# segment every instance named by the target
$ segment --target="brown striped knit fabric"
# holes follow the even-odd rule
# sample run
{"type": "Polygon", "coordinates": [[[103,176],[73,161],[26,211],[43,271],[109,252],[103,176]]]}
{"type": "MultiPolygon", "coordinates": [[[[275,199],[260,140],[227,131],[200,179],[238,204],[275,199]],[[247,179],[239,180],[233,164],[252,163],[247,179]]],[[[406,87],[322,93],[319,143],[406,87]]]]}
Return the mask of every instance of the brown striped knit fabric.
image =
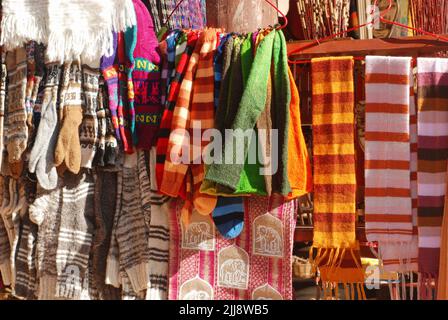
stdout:
{"type": "Polygon", "coordinates": [[[208,29],[201,33],[193,53],[190,59],[186,74],[182,83],[177,104],[174,113],[172,129],[170,136],[162,183],[160,188],[161,192],[174,197],[178,196],[180,188],[186,183],[188,192],[192,193],[187,198],[184,212],[191,213],[193,205],[201,214],[210,214],[216,203],[216,197],[200,193],[200,187],[204,178],[204,165],[202,161],[202,153],[205,143],[200,141],[197,146],[192,138],[194,134],[202,134],[203,130],[214,128],[214,82],[213,59],[217,44],[217,29],[208,29]],[[180,163],[174,163],[178,160],[171,157],[180,156],[182,160],[184,150],[188,150],[190,156],[188,159],[190,164],[180,163]]]}
{"type": "MultiPolygon", "coordinates": [[[[359,248],[355,232],[356,187],[354,145],[354,97],[353,74],[353,57],[335,57],[333,58],[320,58],[312,59],[312,84],[313,134],[314,174],[314,230],[313,247],[317,249],[317,255],[313,264],[319,267],[324,288],[330,283],[359,284],[363,282],[364,275],[359,263],[359,256],[356,250],[359,248]],[[342,264],[348,259],[350,263],[342,264]]],[[[328,297],[333,294],[328,292],[328,297]]]]}
{"type": "MultiPolygon", "coordinates": [[[[433,279],[437,282],[439,263],[441,228],[443,219],[446,182],[446,173],[448,153],[448,94],[448,59],[436,58],[417,58],[418,106],[418,214],[419,260],[419,269],[424,287],[428,288],[433,279]]],[[[433,294],[421,289],[422,299],[431,299],[433,294]]]]}

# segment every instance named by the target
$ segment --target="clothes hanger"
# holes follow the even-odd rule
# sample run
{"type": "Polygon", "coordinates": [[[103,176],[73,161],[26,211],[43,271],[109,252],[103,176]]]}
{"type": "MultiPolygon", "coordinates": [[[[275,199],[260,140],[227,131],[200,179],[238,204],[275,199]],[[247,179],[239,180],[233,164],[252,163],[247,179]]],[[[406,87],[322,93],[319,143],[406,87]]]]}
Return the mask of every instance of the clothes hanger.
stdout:
{"type": "MultiPolygon", "coordinates": [[[[270,0],[263,0],[266,2],[277,11],[281,15],[284,20],[283,24],[279,25],[276,29],[279,30],[284,29],[288,24],[288,20],[285,14],[270,0]]],[[[166,20],[163,25],[165,27],[168,23],[170,19],[172,16],[183,2],[185,0],[180,0],[176,5],[173,10],[168,16],[166,20]]]]}
{"type": "MultiPolygon", "coordinates": [[[[439,41],[443,41],[448,42],[448,37],[442,36],[434,33],[428,32],[422,29],[416,28],[402,24],[398,22],[392,21],[384,18],[385,15],[391,10],[392,6],[392,0],[389,0],[388,8],[381,12],[378,18],[374,16],[371,21],[360,25],[355,26],[344,31],[333,34],[316,40],[310,43],[298,48],[293,50],[288,53],[288,62],[293,65],[298,64],[306,64],[311,62],[311,59],[290,60],[289,58],[294,55],[298,54],[304,50],[315,46],[333,39],[337,37],[359,29],[367,26],[375,24],[377,21],[385,23],[385,24],[394,25],[414,31],[414,32],[433,37],[439,41]]],[[[372,16],[374,13],[374,8],[378,6],[379,0],[375,0],[370,13],[372,16]]],[[[353,60],[364,60],[366,56],[355,56],[353,60]]]]}

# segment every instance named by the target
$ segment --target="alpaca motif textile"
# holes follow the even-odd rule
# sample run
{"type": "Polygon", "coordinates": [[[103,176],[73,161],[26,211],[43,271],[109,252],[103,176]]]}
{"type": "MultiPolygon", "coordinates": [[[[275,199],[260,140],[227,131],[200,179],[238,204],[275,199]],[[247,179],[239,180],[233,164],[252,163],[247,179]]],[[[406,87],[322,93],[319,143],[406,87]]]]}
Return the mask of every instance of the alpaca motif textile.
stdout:
{"type": "Polygon", "coordinates": [[[196,300],[233,300],[250,299],[257,300],[261,299],[282,300],[292,299],[292,258],[293,235],[295,227],[297,204],[296,200],[284,202],[282,197],[278,196],[266,197],[254,196],[246,199],[244,204],[245,214],[244,228],[240,236],[234,239],[225,239],[217,231],[210,216],[205,216],[193,211],[189,225],[185,228],[180,219],[180,213],[183,203],[172,201],[173,205],[169,213],[170,231],[169,297],[169,299],[196,300]]]}
{"type": "Polygon", "coordinates": [[[417,62],[418,132],[418,207],[419,263],[419,272],[422,276],[422,282],[428,282],[438,276],[441,229],[444,210],[444,205],[448,148],[448,59],[424,58],[418,58],[417,62]]]}
{"type": "MultiPolygon", "coordinates": [[[[383,252],[389,259],[393,257],[404,262],[409,260],[412,253],[410,247],[413,229],[412,219],[411,178],[410,171],[411,152],[410,139],[410,75],[411,57],[396,57],[366,56],[366,109],[365,132],[365,212],[367,241],[378,241],[380,257],[383,252]]],[[[392,260],[383,266],[386,271],[399,271],[392,260]]]]}
{"type": "Polygon", "coordinates": [[[50,61],[61,61],[68,60],[81,55],[81,59],[86,63],[98,60],[104,55],[112,55],[112,31],[120,32],[131,26],[136,24],[136,19],[132,1],[128,0],[97,1],[93,0],[74,0],[61,2],[57,0],[4,0],[2,4],[1,38],[0,43],[9,50],[24,44],[32,40],[47,45],[47,56],[50,61]]]}
{"type": "Polygon", "coordinates": [[[353,57],[335,57],[333,58],[320,58],[312,59],[311,67],[312,83],[312,104],[314,180],[314,229],[313,248],[317,250],[317,255],[314,259],[314,266],[319,267],[323,284],[328,282],[350,284],[359,286],[363,281],[363,273],[360,268],[357,250],[359,246],[355,235],[356,183],[354,145],[354,102],[353,57]]]}

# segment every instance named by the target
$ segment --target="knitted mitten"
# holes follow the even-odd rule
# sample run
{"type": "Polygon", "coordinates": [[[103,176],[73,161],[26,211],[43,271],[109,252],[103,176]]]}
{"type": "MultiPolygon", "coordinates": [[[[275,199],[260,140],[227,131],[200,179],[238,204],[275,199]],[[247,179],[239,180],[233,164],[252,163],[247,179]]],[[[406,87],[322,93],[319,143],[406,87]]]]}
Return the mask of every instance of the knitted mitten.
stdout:
{"type": "Polygon", "coordinates": [[[57,184],[57,173],[54,164],[54,149],[58,135],[56,106],[57,100],[58,88],[62,67],[58,64],[52,63],[46,65],[47,71],[45,81],[44,97],[43,98],[41,115],[37,132],[33,147],[30,154],[28,168],[31,173],[35,172],[40,185],[45,189],[50,190],[55,188],[57,184]]]}
{"type": "Polygon", "coordinates": [[[6,59],[6,63],[8,71],[8,123],[8,142],[6,146],[8,151],[8,158],[10,163],[12,163],[20,161],[21,157],[27,146],[28,132],[28,128],[26,122],[27,118],[26,111],[25,102],[27,79],[27,73],[26,52],[25,48],[18,48],[13,51],[7,53],[6,59]]]}
{"type": "Polygon", "coordinates": [[[86,275],[88,264],[90,249],[93,237],[94,225],[94,183],[93,176],[82,173],[76,176],[67,171],[64,176],[64,180],[66,183],[62,191],[62,202],[61,222],[58,234],[57,255],[57,279],[56,296],[60,298],[71,299],[79,299],[81,295],[83,282],[86,275]]]}
{"type": "Polygon", "coordinates": [[[21,227],[19,240],[18,245],[17,253],[15,257],[15,267],[16,273],[14,290],[16,295],[23,298],[26,298],[32,294],[33,288],[29,288],[30,283],[31,273],[31,269],[29,271],[28,258],[32,258],[32,253],[29,253],[29,245],[28,247],[29,239],[32,237],[31,232],[31,226],[33,225],[29,219],[28,212],[27,210],[23,217],[22,216],[19,223],[21,227]]]}
{"type": "Polygon", "coordinates": [[[104,107],[104,81],[101,75],[99,78],[99,84],[97,100],[97,104],[96,115],[98,122],[98,128],[97,133],[98,139],[98,143],[93,162],[94,166],[105,166],[104,161],[106,138],[106,132],[107,128],[106,115],[104,107]]]}
{"type": "Polygon", "coordinates": [[[81,158],[81,167],[86,168],[91,168],[97,147],[98,133],[97,105],[98,101],[99,85],[99,76],[100,74],[98,69],[94,69],[88,66],[84,65],[82,70],[83,78],[82,86],[85,100],[82,123],[80,127],[81,158]]]}
{"type": "Polygon", "coordinates": [[[10,222],[13,229],[13,239],[11,247],[11,267],[12,279],[11,284],[14,289],[16,285],[16,280],[18,272],[16,265],[16,259],[18,251],[19,246],[19,242],[21,235],[21,220],[23,216],[28,210],[28,205],[26,199],[25,193],[24,186],[21,180],[17,181],[14,181],[15,186],[13,191],[17,196],[17,201],[15,206],[11,212],[8,218],[10,222]]]}
{"type": "Polygon", "coordinates": [[[64,94],[61,94],[61,100],[62,123],[55,151],[55,165],[59,166],[64,163],[68,170],[75,174],[79,172],[81,164],[81,148],[79,134],[79,126],[81,125],[83,114],[83,102],[81,90],[81,70],[79,61],[74,61],[70,67],[70,79],[64,94]]]}
{"type": "Polygon", "coordinates": [[[133,288],[136,293],[146,289],[148,278],[148,232],[145,220],[145,216],[141,209],[141,199],[140,188],[135,187],[139,182],[137,163],[137,153],[133,153],[125,156],[123,167],[123,182],[122,205],[121,212],[117,222],[116,233],[116,237],[119,248],[119,257],[120,267],[126,271],[133,288]]]}

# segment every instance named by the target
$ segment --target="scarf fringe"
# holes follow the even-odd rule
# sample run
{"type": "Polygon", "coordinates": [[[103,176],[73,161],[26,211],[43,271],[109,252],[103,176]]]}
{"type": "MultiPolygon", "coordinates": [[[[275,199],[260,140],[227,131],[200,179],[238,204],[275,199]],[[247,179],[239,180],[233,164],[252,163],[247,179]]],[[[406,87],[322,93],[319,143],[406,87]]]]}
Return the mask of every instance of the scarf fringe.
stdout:
{"type": "Polygon", "coordinates": [[[136,25],[136,16],[133,4],[131,0],[115,0],[115,7],[112,13],[112,24],[114,32],[120,32],[124,31],[128,28],[136,25]]]}
{"type": "MultiPolygon", "coordinates": [[[[356,269],[361,270],[364,275],[362,267],[356,259],[352,248],[322,248],[310,247],[309,260],[312,266],[312,273],[316,273],[319,267],[323,267],[327,268],[326,272],[329,276],[326,278],[331,278],[337,269],[341,269],[341,265],[346,254],[350,254],[356,265],[356,269]],[[317,253],[315,258],[312,251],[317,248],[317,253]],[[327,259],[325,265],[322,264],[327,259]]],[[[322,283],[321,290],[325,300],[337,300],[340,298],[339,289],[339,285],[343,286],[344,296],[346,300],[366,300],[366,295],[364,287],[364,282],[354,282],[347,279],[340,279],[336,282],[332,279],[325,279],[323,276],[321,283],[322,283]]]]}
{"type": "Polygon", "coordinates": [[[1,30],[0,43],[7,50],[12,50],[23,45],[31,40],[33,40],[39,43],[48,43],[48,28],[49,22],[45,15],[26,15],[20,16],[11,14],[3,16],[0,25],[1,30]]]}
{"type": "Polygon", "coordinates": [[[323,295],[324,300],[340,300],[339,286],[343,286],[343,300],[367,300],[365,291],[364,287],[364,283],[357,282],[353,283],[346,283],[342,282],[338,283],[325,281],[327,282],[322,282],[321,291],[323,295]]]}
{"type": "Polygon", "coordinates": [[[113,51],[113,36],[111,30],[98,30],[95,37],[83,32],[51,33],[48,40],[48,46],[46,52],[46,58],[50,61],[59,61],[59,62],[76,60],[81,58],[82,63],[93,66],[98,63],[100,57],[113,51]]]}
{"type": "Polygon", "coordinates": [[[438,280],[436,276],[432,274],[426,273],[419,273],[418,276],[419,276],[418,283],[418,300],[436,300],[437,296],[437,288],[438,280]]]}

